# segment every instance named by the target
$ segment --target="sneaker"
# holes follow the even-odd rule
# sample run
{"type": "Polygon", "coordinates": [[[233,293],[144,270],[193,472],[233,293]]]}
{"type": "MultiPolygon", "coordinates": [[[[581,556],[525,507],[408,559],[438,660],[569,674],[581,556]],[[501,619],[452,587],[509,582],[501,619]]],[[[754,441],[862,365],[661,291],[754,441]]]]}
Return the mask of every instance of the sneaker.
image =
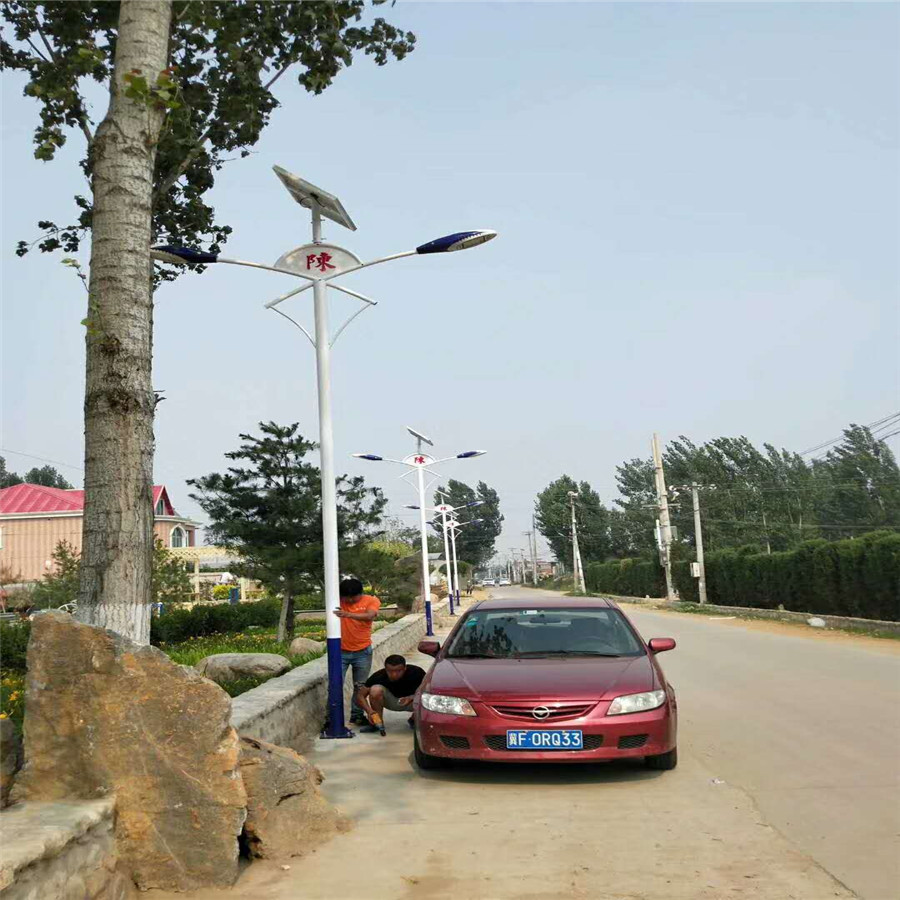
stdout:
{"type": "Polygon", "coordinates": [[[380,730],[377,727],[369,723],[366,723],[359,728],[360,733],[376,733],[380,730]]]}

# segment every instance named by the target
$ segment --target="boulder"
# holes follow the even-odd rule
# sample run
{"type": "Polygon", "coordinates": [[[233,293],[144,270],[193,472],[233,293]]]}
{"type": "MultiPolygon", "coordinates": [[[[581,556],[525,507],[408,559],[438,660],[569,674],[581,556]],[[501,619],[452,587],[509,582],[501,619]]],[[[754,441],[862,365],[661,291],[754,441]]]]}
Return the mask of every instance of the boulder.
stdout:
{"type": "Polygon", "coordinates": [[[338,832],[346,830],[350,825],[324,797],[318,787],[323,779],[320,770],[291,749],[270,744],[257,739],[241,737],[240,771],[247,791],[248,807],[243,837],[245,847],[253,858],[280,859],[305,854],[328,840],[338,832]]]}
{"type": "Polygon", "coordinates": [[[286,658],[278,654],[262,653],[225,653],[211,655],[200,660],[195,666],[196,670],[209,679],[217,683],[249,677],[268,677],[280,675],[292,668],[292,663],[286,658]]]}
{"type": "Polygon", "coordinates": [[[21,740],[12,721],[8,718],[0,719],[0,808],[6,807],[15,776],[22,764],[22,745],[21,740]]]}
{"type": "Polygon", "coordinates": [[[290,651],[291,655],[302,655],[321,652],[325,649],[325,643],[309,639],[301,636],[294,639],[290,646],[290,651]]]}
{"type": "Polygon", "coordinates": [[[115,841],[122,866],[141,889],[191,890],[208,885],[231,886],[238,874],[238,840],[246,814],[246,795],[239,769],[239,739],[230,724],[231,700],[223,690],[193,670],[177,665],[156,648],[138,645],[108,630],[79,623],[66,613],[50,612],[35,618],[27,653],[25,765],[15,781],[12,798],[33,801],[93,799],[111,795],[116,797],[115,841]]]}

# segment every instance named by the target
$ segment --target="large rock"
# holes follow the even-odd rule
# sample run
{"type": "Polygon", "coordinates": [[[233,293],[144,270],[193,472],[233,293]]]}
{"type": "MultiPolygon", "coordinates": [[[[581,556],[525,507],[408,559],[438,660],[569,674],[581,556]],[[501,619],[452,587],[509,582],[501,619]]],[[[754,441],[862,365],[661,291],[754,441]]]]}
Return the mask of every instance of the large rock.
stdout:
{"type": "Polygon", "coordinates": [[[22,763],[22,745],[13,722],[9,718],[0,719],[0,808],[6,807],[14,778],[22,763]]]}
{"type": "Polygon", "coordinates": [[[246,812],[246,795],[238,767],[240,742],[230,723],[231,699],[217,686],[190,669],[178,666],[156,648],[138,645],[110,631],[77,623],[68,613],[50,612],[35,618],[27,654],[25,764],[14,785],[13,798],[34,801],[94,799],[112,794],[116,796],[116,844],[121,862],[139,887],[186,891],[208,885],[231,885],[238,874],[238,839],[246,812]]]}
{"type": "Polygon", "coordinates": [[[336,832],[346,830],[350,825],[323,796],[318,787],[323,779],[321,772],[293,750],[247,737],[241,737],[240,771],[248,794],[247,818],[244,827],[245,844],[252,857],[274,859],[303,855],[331,838],[336,832]]]}
{"type": "Polygon", "coordinates": [[[302,655],[321,652],[325,649],[325,643],[309,639],[301,636],[294,639],[290,646],[290,651],[291,655],[302,655]]]}
{"type": "Polygon", "coordinates": [[[224,653],[209,656],[200,660],[195,667],[202,675],[217,683],[249,677],[270,677],[280,675],[292,668],[292,663],[285,657],[278,654],[262,653],[224,653]]]}

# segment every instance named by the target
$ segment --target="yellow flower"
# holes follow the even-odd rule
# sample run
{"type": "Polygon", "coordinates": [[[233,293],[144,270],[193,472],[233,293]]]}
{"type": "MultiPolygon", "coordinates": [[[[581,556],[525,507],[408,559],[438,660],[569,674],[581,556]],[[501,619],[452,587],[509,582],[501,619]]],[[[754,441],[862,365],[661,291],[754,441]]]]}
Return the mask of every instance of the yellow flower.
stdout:
{"type": "Polygon", "coordinates": [[[0,713],[0,719],[5,719],[8,717],[6,713],[0,713]]]}

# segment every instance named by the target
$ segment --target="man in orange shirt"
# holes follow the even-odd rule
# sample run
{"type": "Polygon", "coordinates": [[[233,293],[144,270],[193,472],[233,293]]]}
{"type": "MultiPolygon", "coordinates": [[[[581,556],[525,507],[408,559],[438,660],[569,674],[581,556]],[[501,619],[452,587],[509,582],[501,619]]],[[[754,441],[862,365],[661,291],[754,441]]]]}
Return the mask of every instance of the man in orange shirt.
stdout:
{"type": "Polygon", "coordinates": [[[371,639],[373,622],[381,605],[378,597],[363,594],[363,583],[357,578],[352,577],[342,580],[339,590],[340,598],[340,609],[334,612],[341,620],[342,682],[346,677],[347,670],[352,668],[353,688],[353,697],[351,711],[351,723],[366,724],[367,720],[365,713],[358,703],[356,697],[358,687],[364,684],[371,671],[373,653],[371,639]]]}

